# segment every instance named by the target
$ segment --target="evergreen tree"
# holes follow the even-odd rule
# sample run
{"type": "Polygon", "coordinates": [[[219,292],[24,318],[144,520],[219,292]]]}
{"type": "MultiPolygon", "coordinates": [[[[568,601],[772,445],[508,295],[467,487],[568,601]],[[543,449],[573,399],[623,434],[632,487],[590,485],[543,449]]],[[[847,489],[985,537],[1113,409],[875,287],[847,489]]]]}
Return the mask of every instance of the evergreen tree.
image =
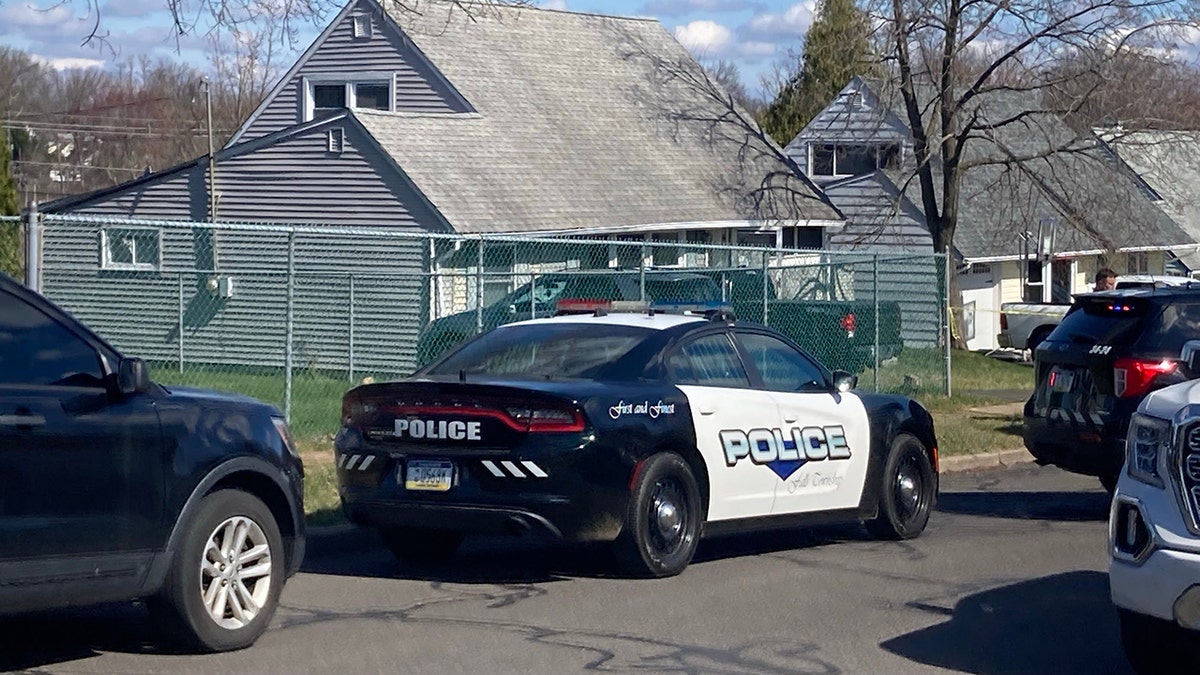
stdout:
{"type": "MultiPolygon", "coordinates": [[[[12,154],[8,133],[0,133],[0,217],[19,215],[19,199],[11,165],[12,154]]],[[[22,269],[20,233],[20,223],[4,219],[0,224],[0,271],[18,278],[22,275],[22,269]]]]}
{"type": "Polygon", "coordinates": [[[854,76],[871,74],[873,61],[869,41],[869,24],[866,14],[851,0],[821,0],[815,19],[807,34],[798,67],[781,88],[776,98],[763,111],[761,125],[781,146],[791,142],[810,120],[833,100],[837,94],[854,76]]]}

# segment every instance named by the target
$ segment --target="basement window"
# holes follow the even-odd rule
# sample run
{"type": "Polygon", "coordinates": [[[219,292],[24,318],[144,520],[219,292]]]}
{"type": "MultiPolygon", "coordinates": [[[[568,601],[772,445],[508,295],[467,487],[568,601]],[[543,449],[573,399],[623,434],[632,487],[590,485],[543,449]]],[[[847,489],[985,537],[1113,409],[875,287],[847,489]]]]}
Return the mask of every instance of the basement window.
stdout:
{"type": "Polygon", "coordinates": [[[113,270],[139,270],[156,271],[161,269],[161,230],[154,228],[106,228],[101,231],[101,268],[113,270]]]}

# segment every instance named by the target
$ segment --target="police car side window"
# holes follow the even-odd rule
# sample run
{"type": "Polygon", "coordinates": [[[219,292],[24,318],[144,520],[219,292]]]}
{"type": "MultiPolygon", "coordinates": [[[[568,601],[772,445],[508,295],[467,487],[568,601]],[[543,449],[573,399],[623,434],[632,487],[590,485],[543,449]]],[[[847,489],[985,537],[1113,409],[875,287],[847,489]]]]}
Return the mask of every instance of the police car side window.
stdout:
{"type": "Polygon", "coordinates": [[[724,387],[741,387],[746,388],[750,386],[749,378],[728,336],[723,333],[700,338],[682,346],[669,358],[668,365],[676,384],[724,387]]]}
{"type": "Polygon", "coordinates": [[[99,386],[103,384],[98,353],[92,347],[40,310],[21,299],[0,291],[0,383],[9,384],[99,386]]]}
{"type": "Polygon", "coordinates": [[[790,392],[815,391],[826,391],[828,387],[824,375],[816,364],[788,344],[772,336],[753,333],[739,333],[737,337],[762,378],[765,388],[772,391],[790,392]]]}

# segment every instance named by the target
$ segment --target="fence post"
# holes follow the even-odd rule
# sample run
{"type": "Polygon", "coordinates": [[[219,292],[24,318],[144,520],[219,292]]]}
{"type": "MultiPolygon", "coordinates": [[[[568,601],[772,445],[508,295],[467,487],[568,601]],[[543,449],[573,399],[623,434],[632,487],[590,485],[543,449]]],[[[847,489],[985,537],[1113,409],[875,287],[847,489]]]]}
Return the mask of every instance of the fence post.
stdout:
{"type": "Polygon", "coordinates": [[[644,239],[641,245],[641,258],[639,266],[640,300],[642,302],[646,302],[646,269],[647,245],[644,239]]]}
{"type": "Polygon", "coordinates": [[[768,264],[768,252],[764,251],[762,255],[762,291],[763,325],[769,325],[769,293],[768,264]]]}
{"type": "Polygon", "coordinates": [[[178,275],[178,369],[181,374],[184,372],[184,317],[185,312],[184,297],[184,276],[182,272],[178,275]]]}
{"type": "Polygon", "coordinates": [[[295,230],[291,229],[288,234],[287,277],[286,285],[285,354],[285,376],[284,409],[285,419],[290,423],[291,419],[290,415],[292,399],[293,377],[293,360],[294,356],[293,343],[294,319],[295,253],[295,230]]]}
{"type": "Polygon", "coordinates": [[[25,278],[26,286],[34,291],[41,292],[41,272],[40,267],[41,255],[40,250],[41,246],[41,219],[36,201],[31,201],[27,212],[25,237],[26,241],[26,253],[25,278]]]}
{"type": "Polygon", "coordinates": [[[950,248],[947,244],[945,251],[945,281],[943,290],[944,294],[946,311],[946,334],[945,357],[945,393],[948,397],[952,395],[952,380],[951,356],[953,333],[953,312],[952,301],[950,292],[952,268],[950,248]]]}
{"type": "Polygon", "coordinates": [[[880,347],[880,341],[879,337],[880,333],[880,307],[879,296],[880,292],[879,279],[879,254],[875,253],[873,259],[873,287],[874,309],[874,346],[873,355],[874,359],[873,378],[873,391],[879,392],[880,347]]]}
{"type": "Polygon", "coordinates": [[[354,382],[355,341],[355,279],[353,273],[349,275],[349,336],[348,373],[350,382],[354,382]]]}
{"type": "Polygon", "coordinates": [[[477,335],[483,332],[483,302],[484,298],[483,281],[484,253],[484,241],[482,235],[478,237],[476,283],[476,333],[477,335]]]}

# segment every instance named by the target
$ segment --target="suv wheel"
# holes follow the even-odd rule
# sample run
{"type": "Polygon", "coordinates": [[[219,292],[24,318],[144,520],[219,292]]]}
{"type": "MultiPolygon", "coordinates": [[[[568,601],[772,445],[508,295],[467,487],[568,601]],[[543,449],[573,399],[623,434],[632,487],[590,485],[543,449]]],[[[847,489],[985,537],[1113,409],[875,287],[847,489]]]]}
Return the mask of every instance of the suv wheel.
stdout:
{"type": "Polygon", "coordinates": [[[281,533],[272,513],[257,497],[240,490],[228,489],[211,493],[203,498],[195,515],[185,526],[181,543],[172,561],[166,587],[156,604],[172,635],[185,645],[204,651],[224,651],[243,648],[253,644],[266,629],[276,609],[284,580],[284,557],[281,533]]]}

